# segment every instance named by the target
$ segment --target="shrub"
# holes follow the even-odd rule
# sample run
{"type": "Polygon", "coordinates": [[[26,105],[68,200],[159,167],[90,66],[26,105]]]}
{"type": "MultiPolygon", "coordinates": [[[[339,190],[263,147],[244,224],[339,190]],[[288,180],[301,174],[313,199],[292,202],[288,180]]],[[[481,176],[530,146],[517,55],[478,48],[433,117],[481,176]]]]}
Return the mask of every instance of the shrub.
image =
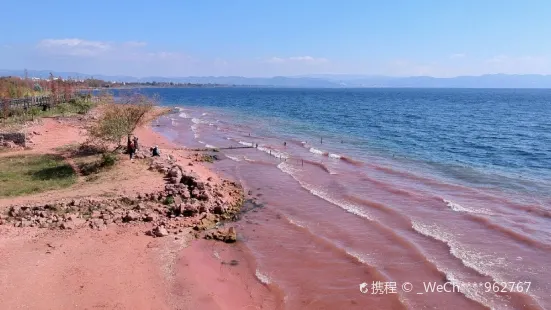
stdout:
{"type": "Polygon", "coordinates": [[[61,103],[57,105],[55,109],[59,113],[63,116],[70,112],[71,108],[69,104],[67,103],[61,103]]]}
{"type": "Polygon", "coordinates": [[[173,196],[167,196],[163,202],[164,205],[170,205],[174,204],[174,200],[173,196]]]}
{"type": "Polygon", "coordinates": [[[123,96],[117,103],[108,103],[103,106],[103,110],[99,120],[91,127],[89,131],[91,136],[106,143],[113,143],[120,147],[123,137],[131,134],[138,127],[143,125],[149,121],[149,117],[156,101],[152,98],[141,95],[123,96]]]}
{"type": "Polygon", "coordinates": [[[100,166],[103,167],[111,167],[115,165],[117,160],[117,156],[115,154],[111,153],[103,153],[101,159],[100,166]]]}
{"type": "Polygon", "coordinates": [[[32,120],[34,120],[39,114],[40,116],[41,111],[39,107],[35,106],[33,106],[28,110],[28,114],[30,115],[32,120]]]}
{"type": "Polygon", "coordinates": [[[103,169],[107,169],[113,167],[116,163],[118,159],[116,155],[110,152],[105,152],[107,153],[102,153],[101,157],[97,158],[92,161],[86,160],[78,164],[81,175],[87,176],[101,172],[103,169]]]}
{"type": "Polygon", "coordinates": [[[88,100],[87,100],[79,98],[77,99],[71,99],[69,102],[74,108],[78,114],[85,114],[89,112],[94,106],[94,103],[88,100]]]}

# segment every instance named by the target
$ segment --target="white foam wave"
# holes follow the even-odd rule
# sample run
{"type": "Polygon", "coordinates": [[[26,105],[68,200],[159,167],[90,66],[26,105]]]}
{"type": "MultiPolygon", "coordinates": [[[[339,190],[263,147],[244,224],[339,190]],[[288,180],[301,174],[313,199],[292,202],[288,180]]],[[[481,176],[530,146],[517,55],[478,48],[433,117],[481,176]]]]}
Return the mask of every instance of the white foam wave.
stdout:
{"type": "Polygon", "coordinates": [[[202,113],[202,116],[205,116],[209,113],[204,112],[206,113],[202,113]]]}
{"type": "Polygon", "coordinates": [[[348,255],[353,257],[359,262],[363,264],[370,265],[374,265],[373,262],[370,262],[365,255],[363,255],[355,251],[348,249],[343,249],[348,255]]]}
{"type": "Polygon", "coordinates": [[[239,162],[242,160],[237,157],[229,155],[225,155],[225,156],[234,161],[239,162]]]}
{"type": "Polygon", "coordinates": [[[287,217],[288,221],[292,224],[299,227],[304,228],[305,228],[305,224],[297,220],[293,219],[289,217],[287,217]]]}
{"type": "Polygon", "coordinates": [[[182,118],[189,119],[190,117],[190,115],[184,112],[183,112],[178,115],[182,118]]]}
{"type": "Polygon", "coordinates": [[[255,160],[251,159],[246,156],[244,156],[244,160],[250,162],[255,162],[255,160]]]}
{"type": "Polygon", "coordinates": [[[198,139],[197,138],[199,137],[198,128],[197,124],[193,124],[192,126],[191,124],[191,129],[194,134],[194,138],[198,139]]]}
{"type": "Polygon", "coordinates": [[[316,149],[312,147],[308,150],[312,153],[320,155],[324,155],[324,152],[320,150],[316,149]]]}
{"type": "Polygon", "coordinates": [[[373,217],[359,206],[351,203],[344,200],[332,197],[322,189],[318,188],[299,179],[291,166],[285,162],[281,162],[277,167],[282,171],[292,176],[301,186],[309,191],[314,195],[319,197],[339,207],[348,212],[366,219],[370,220],[374,220],[373,217]]]}
{"type": "Polygon", "coordinates": [[[266,285],[268,285],[273,281],[268,276],[262,273],[257,269],[256,268],[255,274],[256,278],[262,283],[266,285]]]}
{"type": "Polygon", "coordinates": [[[239,141],[239,144],[243,144],[241,145],[252,147],[253,145],[253,143],[247,142],[239,141]]]}
{"type": "Polygon", "coordinates": [[[208,144],[206,144],[205,147],[208,148],[214,148],[212,149],[217,148],[215,146],[208,144]]]}
{"type": "Polygon", "coordinates": [[[204,144],[206,143],[200,140],[198,140],[199,143],[204,144]]]}
{"type": "MultiPolygon", "coordinates": [[[[460,260],[463,265],[476,271],[480,274],[490,277],[493,281],[498,283],[507,282],[513,280],[502,277],[490,269],[500,268],[501,270],[509,268],[509,264],[505,258],[497,257],[471,249],[463,245],[456,240],[453,233],[445,231],[443,228],[435,224],[425,224],[412,220],[412,228],[417,232],[428,237],[445,243],[449,248],[452,255],[460,260]]],[[[497,295],[488,296],[483,290],[484,288],[466,285],[472,282],[472,279],[462,279],[461,275],[446,268],[441,268],[436,261],[427,256],[428,259],[442,272],[446,275],[447,280],[458,287],[459,291],[469,298],[493,309],[501,308],[509,302],[501,296],[497,295]]]]}
{"type": "Polygon", "coordinates": [[[329,157],[332,158],[337,159],[341,159],[342,157],[342,156],[338,154],[334,154],[333,153],[329,154],[329,157]]]}
{"type": "Polygon", "coordinates": [[[449,200],[443,199],[443,200],[447,205],[448,207],[454,211],[459,212],[471,213],[476,214],[480,214],[493,215],[493,214],[490,210],[482,208],[480,209],[467,208],[461,205],[449,200]]]}
{"type": "Polygon", "coordinates": [[[192,118],[192,119],[191,121],[195,124],[201,124],[202,122],[203,121],[197,118],[192,118]]]}
{"type": "Polygon", "coordinates": [[[266,153],[267,153],[272,156],[281,159],[288,159],[289,157],[290,156],[286,153],[278,151],[274,149],[267,148],[262,146],[259,146],[257,149],[266,153]]]}

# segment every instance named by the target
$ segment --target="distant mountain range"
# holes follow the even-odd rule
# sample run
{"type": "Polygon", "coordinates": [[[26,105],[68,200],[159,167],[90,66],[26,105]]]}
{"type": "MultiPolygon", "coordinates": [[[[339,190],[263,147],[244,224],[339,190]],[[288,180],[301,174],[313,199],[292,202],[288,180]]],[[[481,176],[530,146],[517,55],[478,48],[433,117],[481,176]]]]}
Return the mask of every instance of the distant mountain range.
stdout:
{"type": "MultiPolygon", "coordinates": [[[[341,75],[325,74],[294,76],[281,76],[262,78],[237,76],[169,77],[159,77],[155,76],[139,78],[128,76],[93,75],[74,72],[61,72],[45,70],[28,70],[28,77],[48,78],[51,71],[57,77],[67,78],[69,77],[82,79],[93,78],[109,81],[126,82],[164,82],[187,83],[239,85],[270,87],[341,88],[355,88],[359,87],[368,88],[551,88],[551,75],[536,75],[532,74],[520,75],[495,74],[476,76],[461,76],[449,78],[440,78],[425,76],[399,77],[356,75],[341,75]]],[[[0,70],[0,76],[24,76],[24,70],[0,70]]]]}

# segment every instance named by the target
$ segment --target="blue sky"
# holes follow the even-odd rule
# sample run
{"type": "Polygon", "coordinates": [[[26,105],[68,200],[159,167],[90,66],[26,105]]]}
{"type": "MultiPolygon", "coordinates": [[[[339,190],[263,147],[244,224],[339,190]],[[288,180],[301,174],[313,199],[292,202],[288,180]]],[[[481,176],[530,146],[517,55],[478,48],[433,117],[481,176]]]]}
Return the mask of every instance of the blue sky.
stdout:
{"type": "Polygon", "coordinates": [[[0,69],[42,69],[99,74],[145,76],[232,75],[255,76],[318,74],[354,74],[399,76],[420,75],[442,76],[475,75],[491,73],[528,73],[551,74],[551,1],[437,0],[384,1],[354,0],[330,1],[323,0],[265,1],[258,0],[144,1],[30,1],[5,0],[2,4],[0,14],[4,29],[0,35],[0,69]]]}

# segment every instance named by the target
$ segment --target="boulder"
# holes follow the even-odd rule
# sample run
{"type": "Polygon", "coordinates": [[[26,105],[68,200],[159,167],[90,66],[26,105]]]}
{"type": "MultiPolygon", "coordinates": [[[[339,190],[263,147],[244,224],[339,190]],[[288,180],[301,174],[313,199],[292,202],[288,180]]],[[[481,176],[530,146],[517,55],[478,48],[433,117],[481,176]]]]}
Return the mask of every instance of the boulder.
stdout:
{"type": "Polygon", "coordinates": [[[174,166],[169,170],[168,175],[170,177],[175,177],[182,176],[182,171],[179,167],[175,166],[174,166]]]}
{"type": "Polygon", "coordinates": [[[141,218],[140,214],[132,210],[131,210],[127,212],[124,218],[124,220],[128,222],[133,221],[139,220],[141,218]]]}
{"type": "Polygon", "coordinates": [[[144,217],[144,221],[149,222],[156,221],[158,219],[158,215],[157,214],[153,212],[151,212],[147,213],[144,217]]]}
{"type": "Polygon", "coordinates": [[[157,226],[152,230],[152,234],[157,237],[161,237],[168,236],[169,234],[167,230],[162,226],[157,226]]]}
{"type": "Polygon", "coordinates": [[[98,230],[103,230],[107,228],[103,219],[99,219],[95,218],[97,219],[91,219],[89,222],[89,224],[90,228],[98,230]]]}
{"type": "Polygon", "coordinates": [[[232,243],[237,241],[237,233],[235,228],[234,227],[230,227],[226,229],[219,229],[211,231],[210,231],[204,235],[205,239],[212,239],[222,241],[228,243],[232,243]]]}

